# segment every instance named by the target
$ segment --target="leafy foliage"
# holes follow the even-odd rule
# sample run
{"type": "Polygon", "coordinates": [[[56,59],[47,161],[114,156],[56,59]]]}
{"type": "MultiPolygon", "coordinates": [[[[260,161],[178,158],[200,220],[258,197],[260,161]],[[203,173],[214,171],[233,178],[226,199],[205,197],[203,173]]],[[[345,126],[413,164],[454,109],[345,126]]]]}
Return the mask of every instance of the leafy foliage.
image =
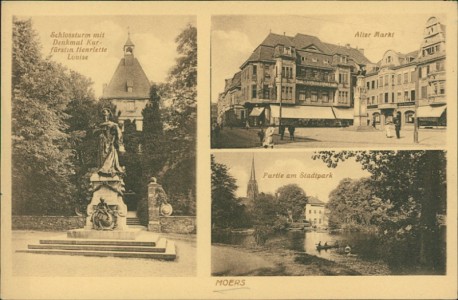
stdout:
{"type": "Polygon", "coordinates": [[[431,270],[441,270],[445,268],[444,240],[442,234],[445,225],[440,218],[446,214],[446,159],[444,151],[349,151],[335,152],[329,151],[317,153],[313,159],[321,159],[330,167],[336,167],[338,163],[352,157],[361,163],[363,169],[368,170],[371,174],[371,187],[373,195],[384,202],[380,206],[386,208],[386,215],[379,219],[377,224],[379,231],[388,244],[397,245],[400,240],[409,243],[409,252],[413,263],[421,265],[431,270]]]}
{"type": "Polygon", "coordinates": [[[212,188],[211,197],[212,227],[226,228],[228,227],[237,226],[236,219],[236,215],[238,203],[235,194],[236,188],[237,190],[236,180],[230,175],[226,166],[215,162],[213,155],[211,157],[211,168],[212,172],[211,179],[211,184],[212,188]]]}
{"type": "Polygon", "coordinates": [[[13,23],[13,80],[12,85],[13,91],[12,102],[13,168],[13,214],[70,214],[78,204],[80,200],[77,194],[75,174],[79,171],[74,164],[83,157],[78,155],[77,145],[82,141],[84,134],[77,125],[84,121],[79,115],[70,115],[66,109],[71,104],[93,100],[92,92],[89,80],[77,73],[68,71],[65,67],[50,60],[41,58],[38,38],[36,33],[33,29],[31,20],[21,20],[14,18],[13,23]]]}
{"type": "Polygon", "coordinates": [[[303,189],[296,184],[290,184],[281,187],[277,189],[276,193],[278,196],[278,204],[281,210],[280,213],[292,219],[289,221],[296,221],[304,218],[304,208],[307,202],[307,198],[305,193],[303,189]]]}

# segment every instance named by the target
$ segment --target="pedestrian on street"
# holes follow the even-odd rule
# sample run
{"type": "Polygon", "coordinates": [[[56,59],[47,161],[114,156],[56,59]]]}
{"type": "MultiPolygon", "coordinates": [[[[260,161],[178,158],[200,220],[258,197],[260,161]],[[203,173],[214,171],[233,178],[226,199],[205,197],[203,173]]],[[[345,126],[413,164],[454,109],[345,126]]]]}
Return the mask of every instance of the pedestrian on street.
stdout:
{"type": "Polygon", "coordinates": [[[273,139],[273,135],[275,130],[274,127],[270,126],[271,127],[268,127],[265,133],[265,139],[264,137],[263,147],[266,148],[273,148],[274,146],[273,139]]]}
{"type": "Polygon", "coordinates": [[[392,123],[393,122],[389,121],[385,124],[385,133],[387,138],[391,138],[393,137],[392,130],[392,123]]]}
{"type": "Polygon", "coordinates": [[[261,127],[258,133],[258,136],[260,140],[261,147],[263,146],[264,136],[265,138],[265,133],[262,127],[261,127]]]}
{"type": "Polygon", "coordinates": [[[247,120],[245,124],[245,128],[247,131],[250,127],[248,120],[247,120]]]}
{"type": "Polygon", "coordinates": [[[395,116],[394,122],[396,134],[397,139],[400,139],[400,135],[401,125],[400,115],[399,114],[396,118],[395,116]]]}
{"type": "Polygon", "coordinates": [[[292,141],[294,141],[294,137],[295,127],[293,125],[289,125],[288,128],[288,130],[291,142],[292,141]]]}
{"type": "Polygon", "coordinates": [[[279,128],[280,139],[283,140],[284,135],[285,131],[285,127],[284,125],[280,125],[279,128]]]}

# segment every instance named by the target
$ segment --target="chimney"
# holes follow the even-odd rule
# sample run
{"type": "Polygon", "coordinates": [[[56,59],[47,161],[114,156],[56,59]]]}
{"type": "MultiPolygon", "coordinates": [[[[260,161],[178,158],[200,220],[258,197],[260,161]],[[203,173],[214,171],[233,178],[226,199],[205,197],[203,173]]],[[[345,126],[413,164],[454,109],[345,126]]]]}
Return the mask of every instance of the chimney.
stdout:
{"type": "Polygon", "coordinates": [[[350,44],[347,43],[345,46],[347,49],[350,49],[350,44]]]}
{"type": "Polygon", "coordinates": [[[364,50],[365,49],[362,48],[358,49],[364,56],[364,50]]]}

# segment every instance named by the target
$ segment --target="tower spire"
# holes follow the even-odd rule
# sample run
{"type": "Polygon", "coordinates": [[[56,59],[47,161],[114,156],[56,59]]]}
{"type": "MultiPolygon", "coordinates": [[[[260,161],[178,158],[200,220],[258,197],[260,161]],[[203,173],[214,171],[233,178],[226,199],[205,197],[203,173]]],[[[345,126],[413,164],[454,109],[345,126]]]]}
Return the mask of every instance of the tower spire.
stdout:
{"type": "Polygon", "coordinates": [[[255,174],[254,154],[253,153],[251,171],[250,180],[248,181],[247,190],[247,198],[251,200],[251,201],[255,200],[258,195],[258,187],[255,174]]]}
{"type": "Polygon", "coordinates": [[[255,172],[254,157],[254,153],[252,159],[251,173],[250,180],[254,180],[255,181],[256,179],[255,172]]]}

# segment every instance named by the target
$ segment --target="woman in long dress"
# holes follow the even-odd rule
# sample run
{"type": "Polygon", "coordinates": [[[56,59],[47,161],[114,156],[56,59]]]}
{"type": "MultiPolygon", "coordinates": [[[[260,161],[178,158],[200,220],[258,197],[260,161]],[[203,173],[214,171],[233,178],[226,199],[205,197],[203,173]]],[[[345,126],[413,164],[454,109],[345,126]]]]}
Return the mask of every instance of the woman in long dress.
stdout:
{"type": "Polygon", "coordinates": [[[274,146],[273,139],[273,135],[275,130],[274,127],[270,126],[271,127],[268,127],[265,133],[264,141],[263,146],[265,148],[269,148],[267,147],[273,148],[274,146]]]}
{"type": "Polygon", "coordinates": [[[102,112],[105,121],[101,123],[98,130],[99,134],[98,163],[99,171],[98,169],[98,174],[104,176],[113,177],[117,175],[124,175],[124,168],[119,163],[118,152],[125,152],[122,137],[122,131],[117,124],[109,120],[111,113],[110,109],[105,108],[102,112]]]}

